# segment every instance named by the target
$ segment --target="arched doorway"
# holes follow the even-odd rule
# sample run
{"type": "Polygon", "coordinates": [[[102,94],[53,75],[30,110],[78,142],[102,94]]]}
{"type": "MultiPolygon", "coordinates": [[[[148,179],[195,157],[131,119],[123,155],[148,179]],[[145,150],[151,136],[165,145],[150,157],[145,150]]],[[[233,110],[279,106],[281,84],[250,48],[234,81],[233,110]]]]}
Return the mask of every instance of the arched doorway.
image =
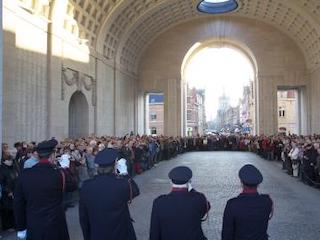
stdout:
{"type": "Polygon", "coordinates": [[[74,138],[76,138],[88,136],[89,132],[89,108],[88,103],[85,96],[82,92],[78,91],[72,95],[72,96],[70,100],[69,107],[69,137],[74,138]]]}
{"type": "MultiPolygon", "coordinates": [[[[188,136],[190,129],[197,125],[203,130],[196,134],[205,134],[204,129],[210,130],[209,123],[215,127],[211,129],[218,130],[224,129],[229,131],[240,130],[248,133],[255,134],[258,132],[258,93],[257,89],[258,83],[258,67],[254,56],[250,49],[243,43],[224,38],[226,39],[212,39],[205,41],[195,43],[188,51],[183,60],[181,68],[182,92],[182,100],[183,130],[188,136]],[[242,96],[238,96],[237,102],[234,106],[227,104],[229,107],[224,106],[225,109],[216,109],[217,116],[213,119],[208,119],[208,102],[211,96],[213,86],[215,89],[216,100],[216,105],[221,104],[221,98],[230,100],[228,94],[224,95],[238,87],[235,91],[239,93],[243,92],[242,96]],[[237,82],[241,77],[226,72],[222,75],[231,75],[234,79],[231,80],[226,77],[222,76],[221,69],[214,69],[217,64],[225,70],[229,67],[231,71],[232,67],[237,68],[237,66],[232,66],[233,61],[227,60],[220,52],[220,58],[216,59],[220,50],[230,58],[237,56],[238,61],[247,62],[241,66],[248,69],[247,73],[240,73],[248,76],[242,76],[242,85],[244,82],[243,77],[248,78],[248,82],[243,86],[237,82]],[[210,79],[204,81],[211,82],[208,90],[208,83],[205,88],[201,89],[197,88],[201,83],[203,79],[197,79],[196,84],[192,87],[188,82],[190,79],[190,65],[199,65],[200,62],[205,65],[209,69],[204,69],[203,66],[199,66],[196,72],[197,78],[206,78],[205,74],[209,75],[210,79]],[[207,102],[201,111],[198,107],[192,115],[192,108],[191,103],[196,101],[195,105],[199,105],[198,98],[202,95],[202,100],[207,102]],[[202,111],[206,112],[204,116],[206,123],[200,124],[200,117],[196,118],[195,122],[189,116],[199,115],[202,111]],[[190,91],[193,92],[192,90],[196,91],[196,100],[190,102],[190,91]],[[203,63],[200,59],[207,58],[208,64],[203,63]],[[193,59],[198,59],[198,64],[194,64],[193,59]],[[228,80],[228,84],[218,82],[223,81],[228,80]],[[203,54],[206,52],[212,52],[209,54],[203,54]],[[215,77],[222,78],[214,80],[215,77]],[[220,85],[220,92],[217,90],[220,85]],[[202,90],[202,94],[197,93],[202,90]],[[218,60],[224,63],[216,62],[218,60]],[[216,53],[212,54],[213,50],[216,53]]],[[[210,105],[212,108],[212,101],[210,105]]]]}
{"type": "MultiPolygon", "coordinates": [[[[183,70],[182,61],[188,59],[188,54],[199,47],[199,51],[204,45],[214,43],[218,47],[229,47],[233,46],[239,51],[246,55],[251,62],[255,71],[253,80],[254,84],[255,95],[255,133],[269,135],[276,134],[278,129],[277,118],[278,114],[277,107],[277,88],[292,88],[302,87],[302,90],[306,89],[301,96],[301,109],[305,110],[301,116],[302,133],[307,132],[309,124],[310,116],[306,113],[309,108],[308,85],[308,79],[305,74],[305,60],[303,54],[297,45],[287,36],[273,27],[261,22],[255,22],[253,28],[251,20],[239,17],[230,17],[224,18],[206,18],[189,21],[171,28],[160,35],[148,46],[141,57],[139,65],[139,98],[144,92],[157,91],[165,93],[165,106],[164,131],[166,135],[175,135],[185,134],[187,116],[185,107],[187,99],[186,92],[186,83],[183,70]],[[277,45],[277,51],[273,50],[277,45]],[[265,38],[266,34],[271,37],[265,38]]],[[[143,120],[142,110],[139,114],[143,120]]]]}

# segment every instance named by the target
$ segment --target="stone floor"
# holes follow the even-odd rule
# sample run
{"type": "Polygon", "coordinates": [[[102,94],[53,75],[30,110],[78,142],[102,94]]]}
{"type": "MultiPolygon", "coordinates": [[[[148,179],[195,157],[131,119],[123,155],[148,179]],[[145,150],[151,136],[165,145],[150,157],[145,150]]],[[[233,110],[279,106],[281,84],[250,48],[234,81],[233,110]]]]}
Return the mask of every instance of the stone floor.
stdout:
{"type": "MultiPolygon", "coordinates": [[[[260,192],[271,194],[275,204],[275,214],[269,225],[269,229],[270,239],[278,240],[316,240],[320,239],[320,191],[305,185],[293,178],[282,172],[279,164],[263,160],[254,154],[250,153],[234,152],[194,152],[181,155],[174,159],[169,161],[160,163],[157,167],[135,178],[140,188],[141,194],[134,201],[130,209],[135,222],[134,226],[136,231],[138,240],[148,240],[148,235],[150,218],[152,203],[153,199],[159,195],[170,191],[170,183],[167,177],[168,172],[174,167],[180,165],[186,165],[192,168],[194,177],[192,178],[193,187],[199,191],[205,193],[212,206],[209,219],[203,225],[204,232],[210,240],[220,239],[222,218],[223,211],[227,200],[232,197],[237,195],[240,190],[240,184],[237,175],[238,171],[244,164],[249,163],[253,164],[259,168],[264,176],[264,181],[261,186],[260,192]]],[[[81,231],[79,225],[77,207],[67,211],[70,235],[72,240],[82,240],[81,231]]],[[[2,238],[10,240],[15,239],[12,235],[2,238]]]]}

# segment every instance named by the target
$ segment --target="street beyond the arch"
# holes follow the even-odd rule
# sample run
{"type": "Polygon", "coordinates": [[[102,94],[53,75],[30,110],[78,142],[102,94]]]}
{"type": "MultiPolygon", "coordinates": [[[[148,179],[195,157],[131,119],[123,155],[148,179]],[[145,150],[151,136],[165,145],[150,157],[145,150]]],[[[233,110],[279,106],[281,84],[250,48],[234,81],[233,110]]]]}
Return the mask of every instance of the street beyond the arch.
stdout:
{"type": "MultiPolygon", "coordinates": [[[[259,192],[270,194],[274,202],[275,210],[274,215],[269,224],[269,231],[270,239],[293,240],[315,240],[320,239],[320,210],[319,206],[320,198],[320,193],[319,189],[313,188],[301,183],[297,179],[290,176],[283,172],[279,163],[267,161],[252,153],[240,152],[193,152],[180,155],[172,160],[162,162],[149,171],[145,172],[141,175],[134,177],[140,188],[140,196],[136,197],[130,207],[138,240],[147,240],[149,235],[149,226],[153,199],[162,194],[170,192],[171,185],[167,175],[172,168],[179,165],[185,165],[190,167],[193,172],[192,184],[195,189],[205,194],[210,202],[212,206],[208,220],[203,223],[203,228],[206,235],[210,240],[220,239],[223,211],[227,200],[232,197],[238,195],[241,189],[238,177],[238,171],[243,165],[248,163],[253,164],[260,169],[264,177],[264,181],[259,188],[259,192]]],[[[72,240],[83,240],[78,218],[78,206],[67,210],[67,217],[69,230],[72,240]]],[[[15,239],[13,235],[4,239],[15,239]]]]}

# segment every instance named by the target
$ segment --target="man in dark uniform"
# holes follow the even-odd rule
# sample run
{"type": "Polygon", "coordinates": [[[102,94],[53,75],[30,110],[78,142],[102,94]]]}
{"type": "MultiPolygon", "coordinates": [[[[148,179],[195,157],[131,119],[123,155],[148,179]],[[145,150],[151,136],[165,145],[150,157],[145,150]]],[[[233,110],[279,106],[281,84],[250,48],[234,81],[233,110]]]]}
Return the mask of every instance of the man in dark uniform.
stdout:
{"type": "Polygon", "coordinates": [[[18,238],[24,239],[25,237],[29,240],[69,240],[69,236],[67,226],[63,204],[63,191],[74,187],[66,185],[66,175],[54,165],[55,159],[55,148],[57,144],[56,140],[53,139],[48,141],[44,141],[38,144],[37,149],[39,157],[39,163],[32,167],[23,171],[19,177],[14,198],[14,209],[18,232],[18,238]]]}
{"type": "Polygon", "coordinates": [[[190,181],[192,177],[192,172],[190,168],[183,166],[174,168],[170,171],[169,176],[173,184],[172,190],[169,194],[160,196],[154,200],[152,210],[150,232],[150,240],[205,240],[206,238],[202,230],[201,224],[210,209],[210,204],[204,195],[192,189],[190,181]]]}
{"type": "Polygon", "coordinates": [[[99,165],[98,170],[98,175],[92,179],[86,180],[83,184],[80,194],[79,211],[80,222],[84,238],[84,240],[135,240],[136,237],[128,207],[133,198],[139,195],[139,189],[135,182],[127,175],[127,167],[124,159],[117,161],[119,157],[118,150],[108,148],[99,152],[95,158],[95,163],[99,165]]]}
{"type": "Polygon", "coordinates": [[[262,175],[258,169],[252,165],[246,165],[239,170],[239,177],[242,183],[243,191],[239,196],[228,201],[224,212],[222,234],[222,240],[267,240],[268,238],[267,230],[268,226],[268,222],[271,218],[273,213],[273,203],[269,195],[260,194],[256,191],[258,186],[263,180],[262,175]]]}

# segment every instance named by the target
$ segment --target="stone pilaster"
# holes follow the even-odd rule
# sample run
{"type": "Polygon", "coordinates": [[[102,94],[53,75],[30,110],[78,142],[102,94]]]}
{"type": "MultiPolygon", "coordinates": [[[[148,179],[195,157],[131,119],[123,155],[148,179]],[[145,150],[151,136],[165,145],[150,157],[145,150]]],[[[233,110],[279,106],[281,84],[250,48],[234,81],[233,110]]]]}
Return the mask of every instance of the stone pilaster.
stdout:
{"type": "MultiPolygon", "coordinates": [[[[3,28],[1,28],[0,33],[0,124],[1,128],[0,135],[0,142],[2,145],[2,130],[3,126],[2,123],[3,105],[2,101],[3,97],[3,28]]],[[[0,0],[0,11],[2,14],[2,0],[0,0]]],[[[1,13],[0,20],[0,24],[2,27],[2,15],[1,13]]],[[[2,157],[1,154],[2,154],[2,150],[0,153],[0,158],[2,157]]]]}

